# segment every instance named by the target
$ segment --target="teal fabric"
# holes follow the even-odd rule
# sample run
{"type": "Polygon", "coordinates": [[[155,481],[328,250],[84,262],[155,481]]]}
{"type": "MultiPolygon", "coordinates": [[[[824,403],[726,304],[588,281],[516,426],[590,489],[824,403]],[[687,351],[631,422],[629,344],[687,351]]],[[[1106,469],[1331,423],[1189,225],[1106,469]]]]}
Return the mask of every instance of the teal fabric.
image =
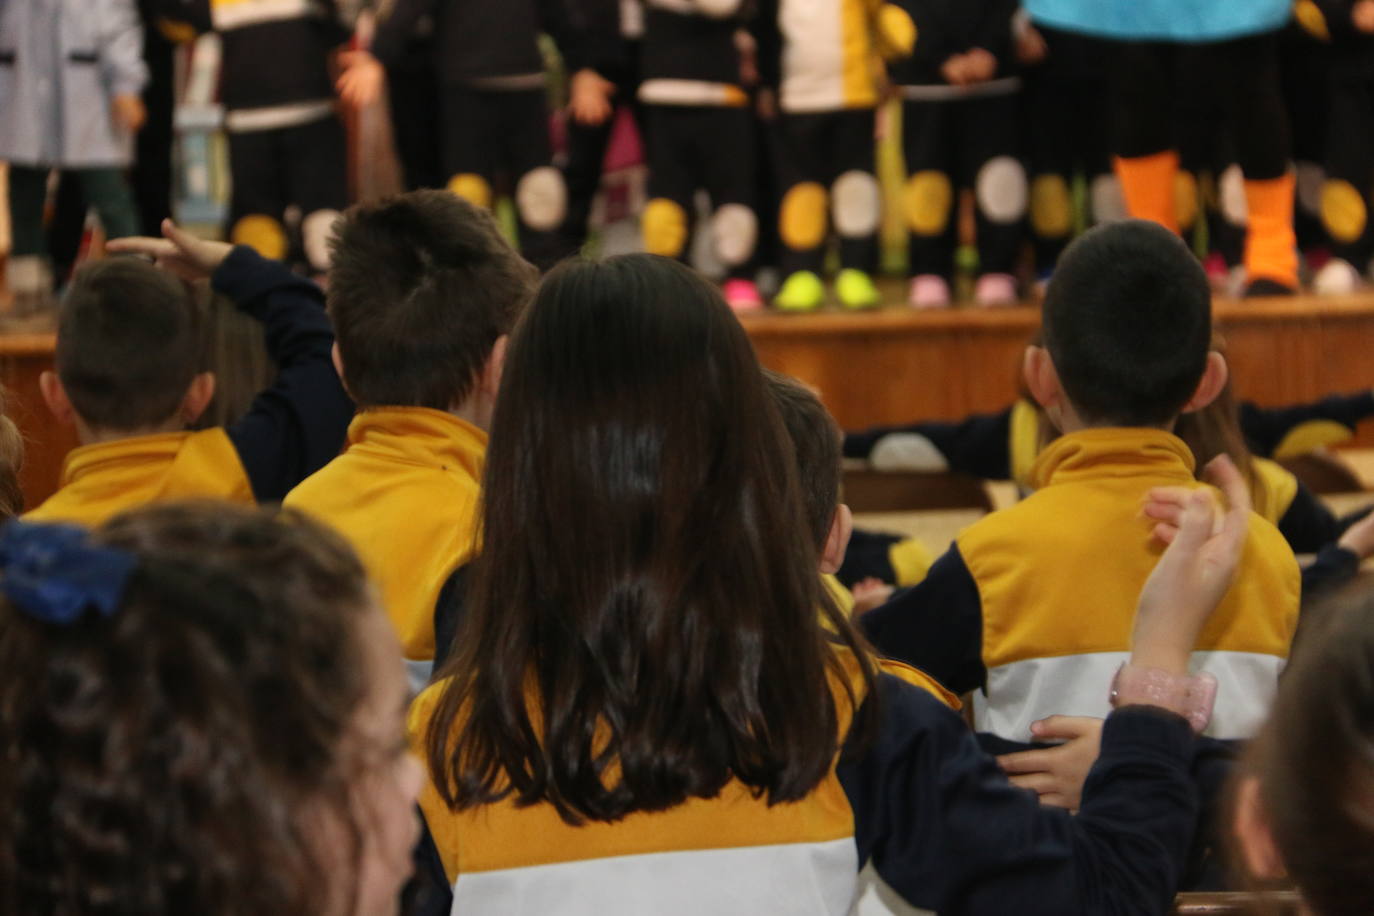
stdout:
{"type": "Polygon", "coordinates": [[[1203,42],[1227,40],[1277,30],[1287,22],[1291,14],[1291,0],[1025,0],[1024,5],[1034,21],[1049,26],[1111,39],[1186,42],[1203,42]]]}

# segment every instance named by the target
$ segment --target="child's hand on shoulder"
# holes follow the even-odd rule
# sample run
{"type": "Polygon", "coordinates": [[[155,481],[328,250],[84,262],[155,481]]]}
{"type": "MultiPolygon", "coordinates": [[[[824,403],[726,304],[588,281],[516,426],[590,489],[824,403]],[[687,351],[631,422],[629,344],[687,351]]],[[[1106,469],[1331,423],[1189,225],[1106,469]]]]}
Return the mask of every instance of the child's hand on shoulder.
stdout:
{"type": "Polygon", "coordinates": [[[1088,774],[1099,756],[1103,719],[1088,717],[1053,716],[1031,724],[1032,737],[1039,742],[1064,742],[1054,747],[1020,752],[998,757],[998,763],[1014,785],[1034,791],[1042,804],[1077,811],[1081,801],[1082,789],[1088,774]]]}
{"type": "Polygon", "coordinates": [[[193,282],[209,278],[233,250],[234,246],[228,243],[201,239],[179,228],[169,218],[162,221],[163,238],[134,237],[111,240],[106,249],[113,253],[141,255],[151,258],[157,266],[189,282],[193,282]]]}

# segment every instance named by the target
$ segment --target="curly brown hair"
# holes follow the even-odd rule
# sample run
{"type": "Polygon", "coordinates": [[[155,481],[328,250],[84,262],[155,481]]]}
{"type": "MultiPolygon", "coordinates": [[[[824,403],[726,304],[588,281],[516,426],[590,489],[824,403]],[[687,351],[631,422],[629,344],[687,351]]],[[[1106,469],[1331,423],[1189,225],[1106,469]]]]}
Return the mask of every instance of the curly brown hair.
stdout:
{"type": "Polygon", "coordinates": [[[298,514],[214,505],[162,505],[126,513],[96,531],[94,542],[130,551],[139,559],[119,609],[109,618],[90,613],[69,626],[40,622],[0,599],[0,912],[11,914],[281,914],[306,912],[325,881],[317,847],[302,812],[322,800],[351,825],[348,798],[352,764],[340,754],[368,685],[357,625],[371,601],[360,562],[337,536],[298,514]]]}

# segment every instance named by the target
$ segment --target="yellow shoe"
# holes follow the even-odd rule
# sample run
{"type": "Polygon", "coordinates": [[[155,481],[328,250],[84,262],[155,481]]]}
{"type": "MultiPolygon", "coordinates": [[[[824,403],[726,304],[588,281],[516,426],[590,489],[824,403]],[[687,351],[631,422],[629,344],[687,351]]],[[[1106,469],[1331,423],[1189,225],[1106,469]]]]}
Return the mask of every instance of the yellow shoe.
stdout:
{"type": "Polygon", "coordinates": [[[880,304],[881,296],[871,277],[862,271],[851,269],[845,269],[840,272],[836,279],[835,285],[836,293],[841,305],[846,309],[855,310],[874,308],[880,304]]]}
{"type": "Polygon", "coordinates": [[[793,312],[810,312],[818,309],[823,305],[825,298],[825,288],[821,280],[814,272],[802,270],[792,274],[786,279],[774,300],[775,307],[780,311],[793,312]]]}

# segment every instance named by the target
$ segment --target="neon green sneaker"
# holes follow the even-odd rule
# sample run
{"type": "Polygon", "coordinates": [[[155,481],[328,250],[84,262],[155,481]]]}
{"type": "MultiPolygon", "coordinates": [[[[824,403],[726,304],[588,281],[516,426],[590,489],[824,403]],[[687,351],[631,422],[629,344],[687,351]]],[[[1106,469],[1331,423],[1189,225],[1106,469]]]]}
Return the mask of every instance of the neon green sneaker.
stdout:
{"type": "Polygon", "coordinates": [[[881,295],[872,279],[867,273],[853,269],[843,269],[835,280],[835,290],[841,306],[849,310],[859,310],[877,307],[881,302],[881,295]]]}
{"type": "Polygon", "coordinates": [[[825,290],[823,282],[813,271],[796,271],[788,277],[775,297],[774,304],[778,310],[788,312],[810,312],[818,309],[823,305],[825,298],[825,290]]]}

